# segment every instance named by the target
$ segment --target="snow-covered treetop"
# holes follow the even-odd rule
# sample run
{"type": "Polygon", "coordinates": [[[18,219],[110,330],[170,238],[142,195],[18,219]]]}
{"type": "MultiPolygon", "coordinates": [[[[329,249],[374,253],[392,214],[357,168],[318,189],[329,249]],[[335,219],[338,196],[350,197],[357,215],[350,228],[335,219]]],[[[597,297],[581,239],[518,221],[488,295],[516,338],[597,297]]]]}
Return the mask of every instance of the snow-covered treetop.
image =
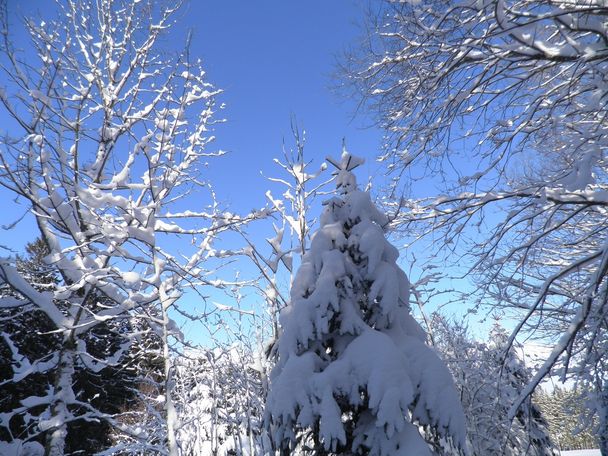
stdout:
{"type": "Polygon", "coordinates": [[[380,455],[431,454],[429,447],[418,431],[417,424],[426,428],[428,441],[432,435],[444,437],[458,448],[464,448],[464,418],[450,374],[435,353],[425,344],[426,334],[409,313],[409,280],[397,263],[398,250],[385,239],[383,227],[387,224],[387,216],[376,208],[367,192],[358,190],[353,170],[364,161],[344,151],[339,162],[328,159],[336,168],[336,187],[339,194],[325,202],[319,230],[313,236],[310,248],[303,259],[292,286],[290,303],[281,313],[280,320],[282,329],[278,341],[278,362],[271,376],[271,387],[267,402],[267,419],[275,445],[282,449],[313,448],[316,454],[335,454],[343,452],[380,455]]]}

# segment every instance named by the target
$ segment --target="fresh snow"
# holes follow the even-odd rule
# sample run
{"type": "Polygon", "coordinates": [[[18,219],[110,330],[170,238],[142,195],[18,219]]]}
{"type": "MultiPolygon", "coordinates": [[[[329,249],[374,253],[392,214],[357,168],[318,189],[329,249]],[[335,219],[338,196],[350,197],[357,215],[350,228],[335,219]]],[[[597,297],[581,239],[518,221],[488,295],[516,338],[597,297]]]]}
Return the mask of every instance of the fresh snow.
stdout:
{"type": "Polygon", "coordinates": [[[44,447],[39,443],[34,441],[30,442],[26,442],[16,439],[11,442],[6,442],[0,441],[0,455],[4,455],[9,456],[9,455],[28,456],[44,456],[44,447]]]}
{"type": "Polygon", "coordinates": [[[398,252],[386,239],[384,229],[388,218],[372,204],[369,193],[359,190],[352,170],[362,162],[344,151],[340,162],[328,160],[337,167],[336,184],[340,194],[326,201],[319,229],[314,235],[293,282],[290,303],[280,314],[281,331],[277,343],[278,361],[272,373],[266,408],[271,436],[276,446],[296,451],[299,430],[318,429],[308,444],[321,446],[327,451],[363,451],[375,456],[430,455],[430,451],[418,429],[418,425],[435,429],[444,442],[461,448],[465,446],[465,419],[451,375],[436,353],[425,343],[426,334],[409,313],[409,280],[397,264],[398,252]]]}
{"type": "Polygon", "coordinates": [[[585,449],[581,450],[577,450],[561,451],[560,454],[562,456],[601,456],[601,453],[599,449],[585,449]]]}

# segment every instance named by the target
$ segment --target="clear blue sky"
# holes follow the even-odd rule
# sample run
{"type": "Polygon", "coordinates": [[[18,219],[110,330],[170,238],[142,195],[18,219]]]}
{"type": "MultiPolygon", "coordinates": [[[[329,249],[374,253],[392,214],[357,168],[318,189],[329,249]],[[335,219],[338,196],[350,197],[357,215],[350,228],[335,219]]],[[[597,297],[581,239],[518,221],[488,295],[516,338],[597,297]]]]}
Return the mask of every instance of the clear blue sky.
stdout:
{"type": "Polygon", "coordinates": [[[362,2],[353,0],[322,1],[316,0],[303,2],[274,0],[257,2],[208,0],[191,3],[187,8],[184,25],[193,29],[193,53],[202,57],[211,82],[225,91],[219,100],[226,103],[225,116],[228,122],[217,129],[217,146],[232,153],[220,166],[219,183],[223,195],[239,206],[248,207],[255,205],[267,184],[259,175],[259,171],[273,172],[272,158],[280,156],[283,139],[289,145],[293,144],[290,129],[291,116],[295,116],[299,125],[307,131],[306,154],[320,163],[326,154],[338,154],[344,137],[353,153],[369,157],[366,172],[376,173],[373,158],[379,151],[382,133],[377,129],[368,128],[370,121],[361,116],[352,119],[356,108],[355,100],[343,100],[329,88],[338,82],[330,76],[336,69],[336,57],[362,36],[358,26],[364,15],[362,2]],[[231,181],[236,184],[229,189],[226,181],[231,181]]]}
{"type": "MultiPolygon", "coordinates": [[[[179,48],[184,41],[188,30],[193,32],[191,56],[202,59],[210,82],[223,91],[217,102],[226,106],[217,116],[226,118],[226,123],[217,126],[215,147],[230,152],[226,157],[213,162],[208,178],[213,183],[219,197],[232,211],[242,213],[265,204],[264,194],[270,184],[261,174],[276,176],[280,172],[271,159],[281,157],[283,140],[288,147],[293,145],[290,125],[293,117],[307,134],[306,155],[318,165],[328,155],[339,155],[344,137],[351,153],[365,157],[367,163],[358,170],[359,179],[364,182],[369,174],[377,187],[384,183],[384,173],[374,159],[381,151],[382,133],[363,112],[355,115],[358,100],[341,98],[333,89],[339,82],[333,75],[337,71],[336,61],[347,48],[355,46],[363,39],[362,23],[365,17],[366,0],[315,0],[299,1],[277,0],[244,1],[228,0],[192,0],[186,2],[165,44],[169,48],[179,48]]],[[[18,252],[38,234],[34,224],[26,220],[10,231],[0,231],[0,245],[6,245],[18,252]]],[[[48,0],[9,0],[9,8],[23,15],[43,13],[48,0]]],[[[0,214],[0,225],[12,222],[26,208],[9,202],[10,194],[0,188],[0,200],[4,202],[5,211],[0,214]]],[[[269,237],[272,233],[256,233],[260,238],[269,237]]]]}
{"type": "MultiPolygon", "coordinates": [[[[373,160],[381,148],[382,131],[370,127],[371,121],[363,115],[354,116],[357,101],[338,96],[332,88],[339,82],[331,75],[336,72],[336,59],[347,47],[356,45],[363,33],[359,26],[364,18],[365,2],[361,0],[313,0],[305,2],[270,0],[252,2],[229,0],[193,0],[185,3],[166,45],[178,47],[184,42],[188,29],[193,31],[191,55],[202,59],[211,83],[224,91],[217,101],[227,106],[217,114],[228,121],[217,127],[215,147],[229,152],[228,156],[212,163],[210,178],[217,190],[218,196],[237,213],[265,204],[264,193],[269,183],[259,174],[276,175],[278,171],[271,159],[281,157],[282,142],[293,146],[290,124],[293,116],[307,135],[306,155],[319,164],[327,154],[339,155],[343,137],[352,153],[366,157],[367,162],[359,175],[381,177],[379,167],[373,160]]],[[[9,9],[22,15],[39,14],[43,17],[47,0],[9,0],[9,9]]],[[[20,229],[2,233],[0,244],[9,244],[17,250],[35,234],[23,223],[20,229]]],[[[16,214],[11,210],[0,217],[0,223],[7,224],[16,214]]],[[[3,201],[11,197],[1,190],[0,197],[3,201]]]]}

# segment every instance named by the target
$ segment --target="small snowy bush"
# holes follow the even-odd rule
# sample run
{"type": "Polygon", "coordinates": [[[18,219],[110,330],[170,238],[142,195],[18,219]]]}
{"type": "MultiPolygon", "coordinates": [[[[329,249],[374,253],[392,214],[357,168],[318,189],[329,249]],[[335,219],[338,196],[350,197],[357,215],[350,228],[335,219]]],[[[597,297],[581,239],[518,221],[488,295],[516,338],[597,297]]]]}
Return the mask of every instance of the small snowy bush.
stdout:
{"type": "Polygon", "coordinates": [[[450,322],[436,313],[432,320],[432,328],[435,347],[442,355],[454,377],[466,415],[469,446],[473,456],[553,456],[557,454],[557,450],[550,437],[547,422],[540,408],[529,398],[520,405],[513,420],[509,419],[508,412],[530,379],[531,373],[514,349],[505,353],[508,346],[508,335],[501,326],[495,325],[490,332],[488,344],[471,339],[466,326],[450,322]]]}

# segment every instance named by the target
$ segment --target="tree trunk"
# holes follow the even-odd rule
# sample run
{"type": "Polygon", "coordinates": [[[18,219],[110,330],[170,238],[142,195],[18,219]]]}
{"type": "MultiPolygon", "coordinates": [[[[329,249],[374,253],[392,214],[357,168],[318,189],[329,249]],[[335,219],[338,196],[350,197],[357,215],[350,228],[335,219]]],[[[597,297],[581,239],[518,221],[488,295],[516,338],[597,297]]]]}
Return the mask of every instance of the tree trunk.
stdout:
{"type": "Polygon", "coordinates": [[[51,405],[51,418],[41,423],[41,427],[48,431],[46,439],[45,456],[63,456],[65,452],[65,441],[67,434],[67,424],[70,414],[68,409],[68,405],[74,398],[74,393],[72,388],[74,372],[74,363],[75,353],[73,340],[70,339],[66,341],[60,357],[56,379],[54,396],[51,405]]]}
{"type": "Polygon", "coordinates": [[[603,384],[600,395],[601,406],[599,412],[598,427],[599,431],[598,440],[600,451],[602,456],[608,456],[608,381],[604,381],[603,384]]]}
{"type": "Polygon", "coordinates": [[[170,318],[168,313],[170,308],[174,303],[176,299],[175,297],[169,297],[166,292],[165,283],[159,288],[159,295],[162,307],[163,327],[163,347],[164,369],[165,403],[164,409],[165,415],[167,434],[167,447],[169,456],[178,456],[179,452],[178,449],[176,432],[177,416],[174,402],[172,397],[173,387],[173,369],[171,359],[169,341],[170,335],[170,318]]]}

